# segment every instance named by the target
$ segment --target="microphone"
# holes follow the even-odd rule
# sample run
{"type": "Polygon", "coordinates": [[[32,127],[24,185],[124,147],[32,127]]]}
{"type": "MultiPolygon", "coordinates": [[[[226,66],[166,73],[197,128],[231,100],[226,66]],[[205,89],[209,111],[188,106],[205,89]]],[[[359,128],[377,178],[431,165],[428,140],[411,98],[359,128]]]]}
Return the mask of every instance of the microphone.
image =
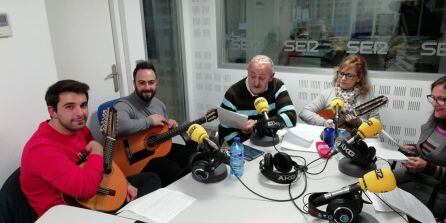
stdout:
{"type": "Polygon", "coordinates": [[[369,138],[374,136],[379,133],[382,129],[382,126],[379,120],[375,118],[371,118],[367,121],[364,121],[359,127],[356,135],[347,141],[348,144],[350,144],[360,139],[369,138]]]}
{"type": "Polygon", "coordinates": [[[209,136],[206,131],[201,125],[197,124],[193,124],[188,128],[187,133],[191,139],[192,140],[200,144],[204,143],[205,144],[216,150],[220,150],[218,146],[212,141],[209,138],[209,136]]]}
{"type": "Polygon", "coordinates": [[[264,115],[265,120],[267,120],[269,119],[268,114],[269,111],[268,104],[267,100],[263,97],[259,97],[254,101],[254,105],[257,111],[262,114],[264,115]]]}
{"type": "Polygon", "coordinates": [[[334,120],[335,128],[335,133],[337,137],[337,135],[339,124],[339,115],[340,111],[344,109],[345,105],[343,100],[339,97],[334,97],[331,101],[330,106],[331,108],[335,114],[334,120]]]}
{"type": "Polygon", "coordinates": [[[377,169],[366,173],[363,177],[358,179],[358,183],[352,184],[332,192],[328,192],[319,197],[314,200],[320,202],[331,199],[338,196],[358,191],[369,191],[375,193],[382,193],[390,191],[395,189],[397,185],[396,184],[396,180],[394,175],[390,168],[385,168],[381,169],[377,169]]]}
{"type": "Polygon", "coordinates": [[[276,130],[284,128],[285,126],[282,122],[278,121],[276,117],[269,119],[268,114],[269,111],[268,104],[267,100],[263,97],[259,97],[254,101],[254,105],[256,109],[258,112],[263,114],[264,118],[264,120],[257,124],[255,125],[261,128],[267,129],[271,129],[276,130]]]}
{"type": "Polygon", "coordinates": [[[279,129],[283,128],[285,125],[278,119],[282,119],[278,116],[275,116],[271,119],[268,117],[269,107],[267,100],[263,97],[258,97],[254,102],[255,109],[264,116],[263,120],[259,120],[254,126],[254,130],[253,134],[251,134],[250,138],[251,142],[255,145],[262,146],[272,146],[278,144],[279,142],[277,135],[275,132],[279,129]]]}

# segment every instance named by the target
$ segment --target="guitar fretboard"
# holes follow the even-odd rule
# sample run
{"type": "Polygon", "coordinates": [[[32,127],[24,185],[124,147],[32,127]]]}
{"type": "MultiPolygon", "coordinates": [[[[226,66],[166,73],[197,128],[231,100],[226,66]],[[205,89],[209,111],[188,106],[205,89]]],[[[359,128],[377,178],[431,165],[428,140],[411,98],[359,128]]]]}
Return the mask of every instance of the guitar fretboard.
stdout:
{"type": "Polygon", "coordinates": [[[115,139],[108,136],[107,136],[105,140],[104,147],[104,171],[103,169],[104,174],[108,174],[111,173],[112,167],[113,151],[114,149],[115,139]]]}
{"type": "Polygon", "coordinates": [[[161,143],[168,140],[177,135],[185,131],[193,124],[202,124],[208,121],[206,119],[205,117],[198,119],[184,124],[178,127],[172,129],[164,133],[162,133],[156,136],[152,137],[147,140],[147,145],[151,147],[161,143]]]}

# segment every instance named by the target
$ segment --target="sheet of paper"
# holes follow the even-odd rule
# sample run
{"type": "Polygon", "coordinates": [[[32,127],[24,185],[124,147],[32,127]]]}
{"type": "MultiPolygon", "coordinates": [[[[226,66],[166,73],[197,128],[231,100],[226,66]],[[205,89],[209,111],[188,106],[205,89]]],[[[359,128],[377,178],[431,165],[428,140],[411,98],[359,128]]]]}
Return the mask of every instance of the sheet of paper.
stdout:
{"type": "Polygon", "coordinates": [[[397,146],[400,150],[410,153],[410,151],[409,151],[399,144],[398,143],[391,135],[384,130],[380,130],[382,131],[378,134],[381,136],[385,138],[386,138],[397,146]]]}
{"type": "Polygon", "coordinates": [[[248,116],[234,112],[227,110],[218,106],[217,109],[220,124],[226,125],[231,127],[240,129],[242,126],[246,125],[247,119],[248,121],[248,116]]]}
{"type": "Polygon", "coordinates": [[[119,216],[122,212],[125,217],[129,214],[124,212],[130,212],[148,219],[152,222],[161,223],[165,223],[171,220],[182,211],[192,204],[196,199],[183,193],[165,188],[161,188],[151,193],[137,199],[129,203],[118,211],[119,216]]]}
{"type": "Polygon", "coordinates": [[[407,156],[406,156],[397,150],[398,148],[394,146],[388,145],[390,144],[380,142],[379,139],[373,138],[369,139],[365,139],[365,143],[366,142],[368,146],[372,146],[375,147],[376,151],[376,156],[387,160],[404,161],[408,159],[407,156]]]}
{"type": "MultiPolygon", "coordinates": [[[[393,210],[380,199],[379,198],[377,194],[367,191],[365,192],[372,202],[372,205],[377,212],[393,212],[393,210]]],[[[400,211],[401,210],[397,210],[395,207],[391,207],[398,211],[400,211]]]]}
{"type": "Polygon", "coordinates": [[[307,141],[311,142],[316,139],[320,139],[321,132],[324,130],[324,127],[322,126],[309,125],[307,124],[297,123],[295,127],[288,129],[290,132],[299,137],[307,141]]]}
{"type": "Polygon", "coordinates": [[[282,140],[281,147],[286,149],[299,151],[312,152],[317,152],[315,144],[316,144],[316,141],[320,141],[320,135],[324,128],[325,127],[304,124],[298,123],[295,127],[288,129],[282,140]]]}
{"type": "MultiPolygon", "coordinates": [[[[432,213],[424,204],[411,194],[397,187],[396,189],[386,193],[382,193],[376,194],[380,197],[388,204],[394,208],[401,211],[415,219],[421,222],[430,223],[436,223],[435,219],[432,213]]],[[[387,206],[378,198],[376,202],[381,202],[380,206],[387,206]]],[[[375,204],[372,205],[375,207],[375,204]]],[[[391,212],[390,208],[389,209],[391,212]]]]}
{"type": "Polygon", "coordinates": [[[290,132],[287,132],[283,137],[283,139],[281,143],[281,147],[285,149],[298,151],[311,152],[317,152],[316,147],[315,145],[317,140],[314,140],[311,142],[306,141],[290,132]]]}

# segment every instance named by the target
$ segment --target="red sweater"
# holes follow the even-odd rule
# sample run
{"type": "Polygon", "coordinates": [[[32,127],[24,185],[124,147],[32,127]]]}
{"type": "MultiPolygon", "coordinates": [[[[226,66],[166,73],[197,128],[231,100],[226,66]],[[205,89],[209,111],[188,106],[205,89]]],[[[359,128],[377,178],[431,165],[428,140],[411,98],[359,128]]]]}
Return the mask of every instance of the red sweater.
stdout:
{"type": "Polygon", "coordinates": [[[90,131],[87,127],[77,132],[73,135],[66,135],[58,132],[49,125],[47,121],[43,121],[40,125],[38,129],[27,143],[22,153],[20,181],[21,187],[30,204],[34,209],[39,217],[43,214],[50,208],[56,205],[64,204],[61,193],[80,199],[91,197],[95,195],[103,176],[103,157],[95,154],[89,155],[83,168],[78,167],[76,164],[80,159],[78,154],[86,152],[85,147],[93,138],[90,131]]]}

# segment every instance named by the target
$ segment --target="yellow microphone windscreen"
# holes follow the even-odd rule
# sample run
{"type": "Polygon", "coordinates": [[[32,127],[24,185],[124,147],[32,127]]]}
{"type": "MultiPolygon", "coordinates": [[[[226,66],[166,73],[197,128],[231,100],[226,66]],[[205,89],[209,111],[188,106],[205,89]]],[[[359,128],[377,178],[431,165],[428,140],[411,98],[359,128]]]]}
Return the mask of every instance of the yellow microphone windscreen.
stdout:
{"type": "Polygon", "coordinates": [[[382,126],[379,120],[375,118],[371,118],[367,121],[365,121],[359,126],[358,130],[358,134],[362,139],[372,137],[379,133],[382,129],[382,126]]]}
{"type": "Polygon", "coordinates": [[[269,111],[268,104],[267,100],[263,97],[259,97],[254,101],[254,105],[256,109],[259,113],[264,113],[262,112],[268,113],[269,111]]]}
{"type": "Polygon", "coordinates": [[[194,124],[190,126],[187,131],[188,134],[191,139],[192,140],[200,144],[203,143],[204,138],[209,138],[209,137],[206,131],[201,125],[197,124],[194,124]]]}
{"type": "Polygon", "coordinates": [[[394,175],[390,168],[384,168],[382,169],[377,169],[369,172],[364,175],[363,178],[359,178],[359,184],[362,190],[365,191],[367,190],[374,193],[381,193],[390,191],[396,188],[396,180],[394,175]]]}
{"type": "Polygon", "coordinates": [[[330,106],[334,113],[336,109],[336,105],[338,105],[338,109],[340,109],[337,111],[342,111],[344,109],[345,105],[343,100],[339,97],[334,97],[331,101],[330,106]]]}

